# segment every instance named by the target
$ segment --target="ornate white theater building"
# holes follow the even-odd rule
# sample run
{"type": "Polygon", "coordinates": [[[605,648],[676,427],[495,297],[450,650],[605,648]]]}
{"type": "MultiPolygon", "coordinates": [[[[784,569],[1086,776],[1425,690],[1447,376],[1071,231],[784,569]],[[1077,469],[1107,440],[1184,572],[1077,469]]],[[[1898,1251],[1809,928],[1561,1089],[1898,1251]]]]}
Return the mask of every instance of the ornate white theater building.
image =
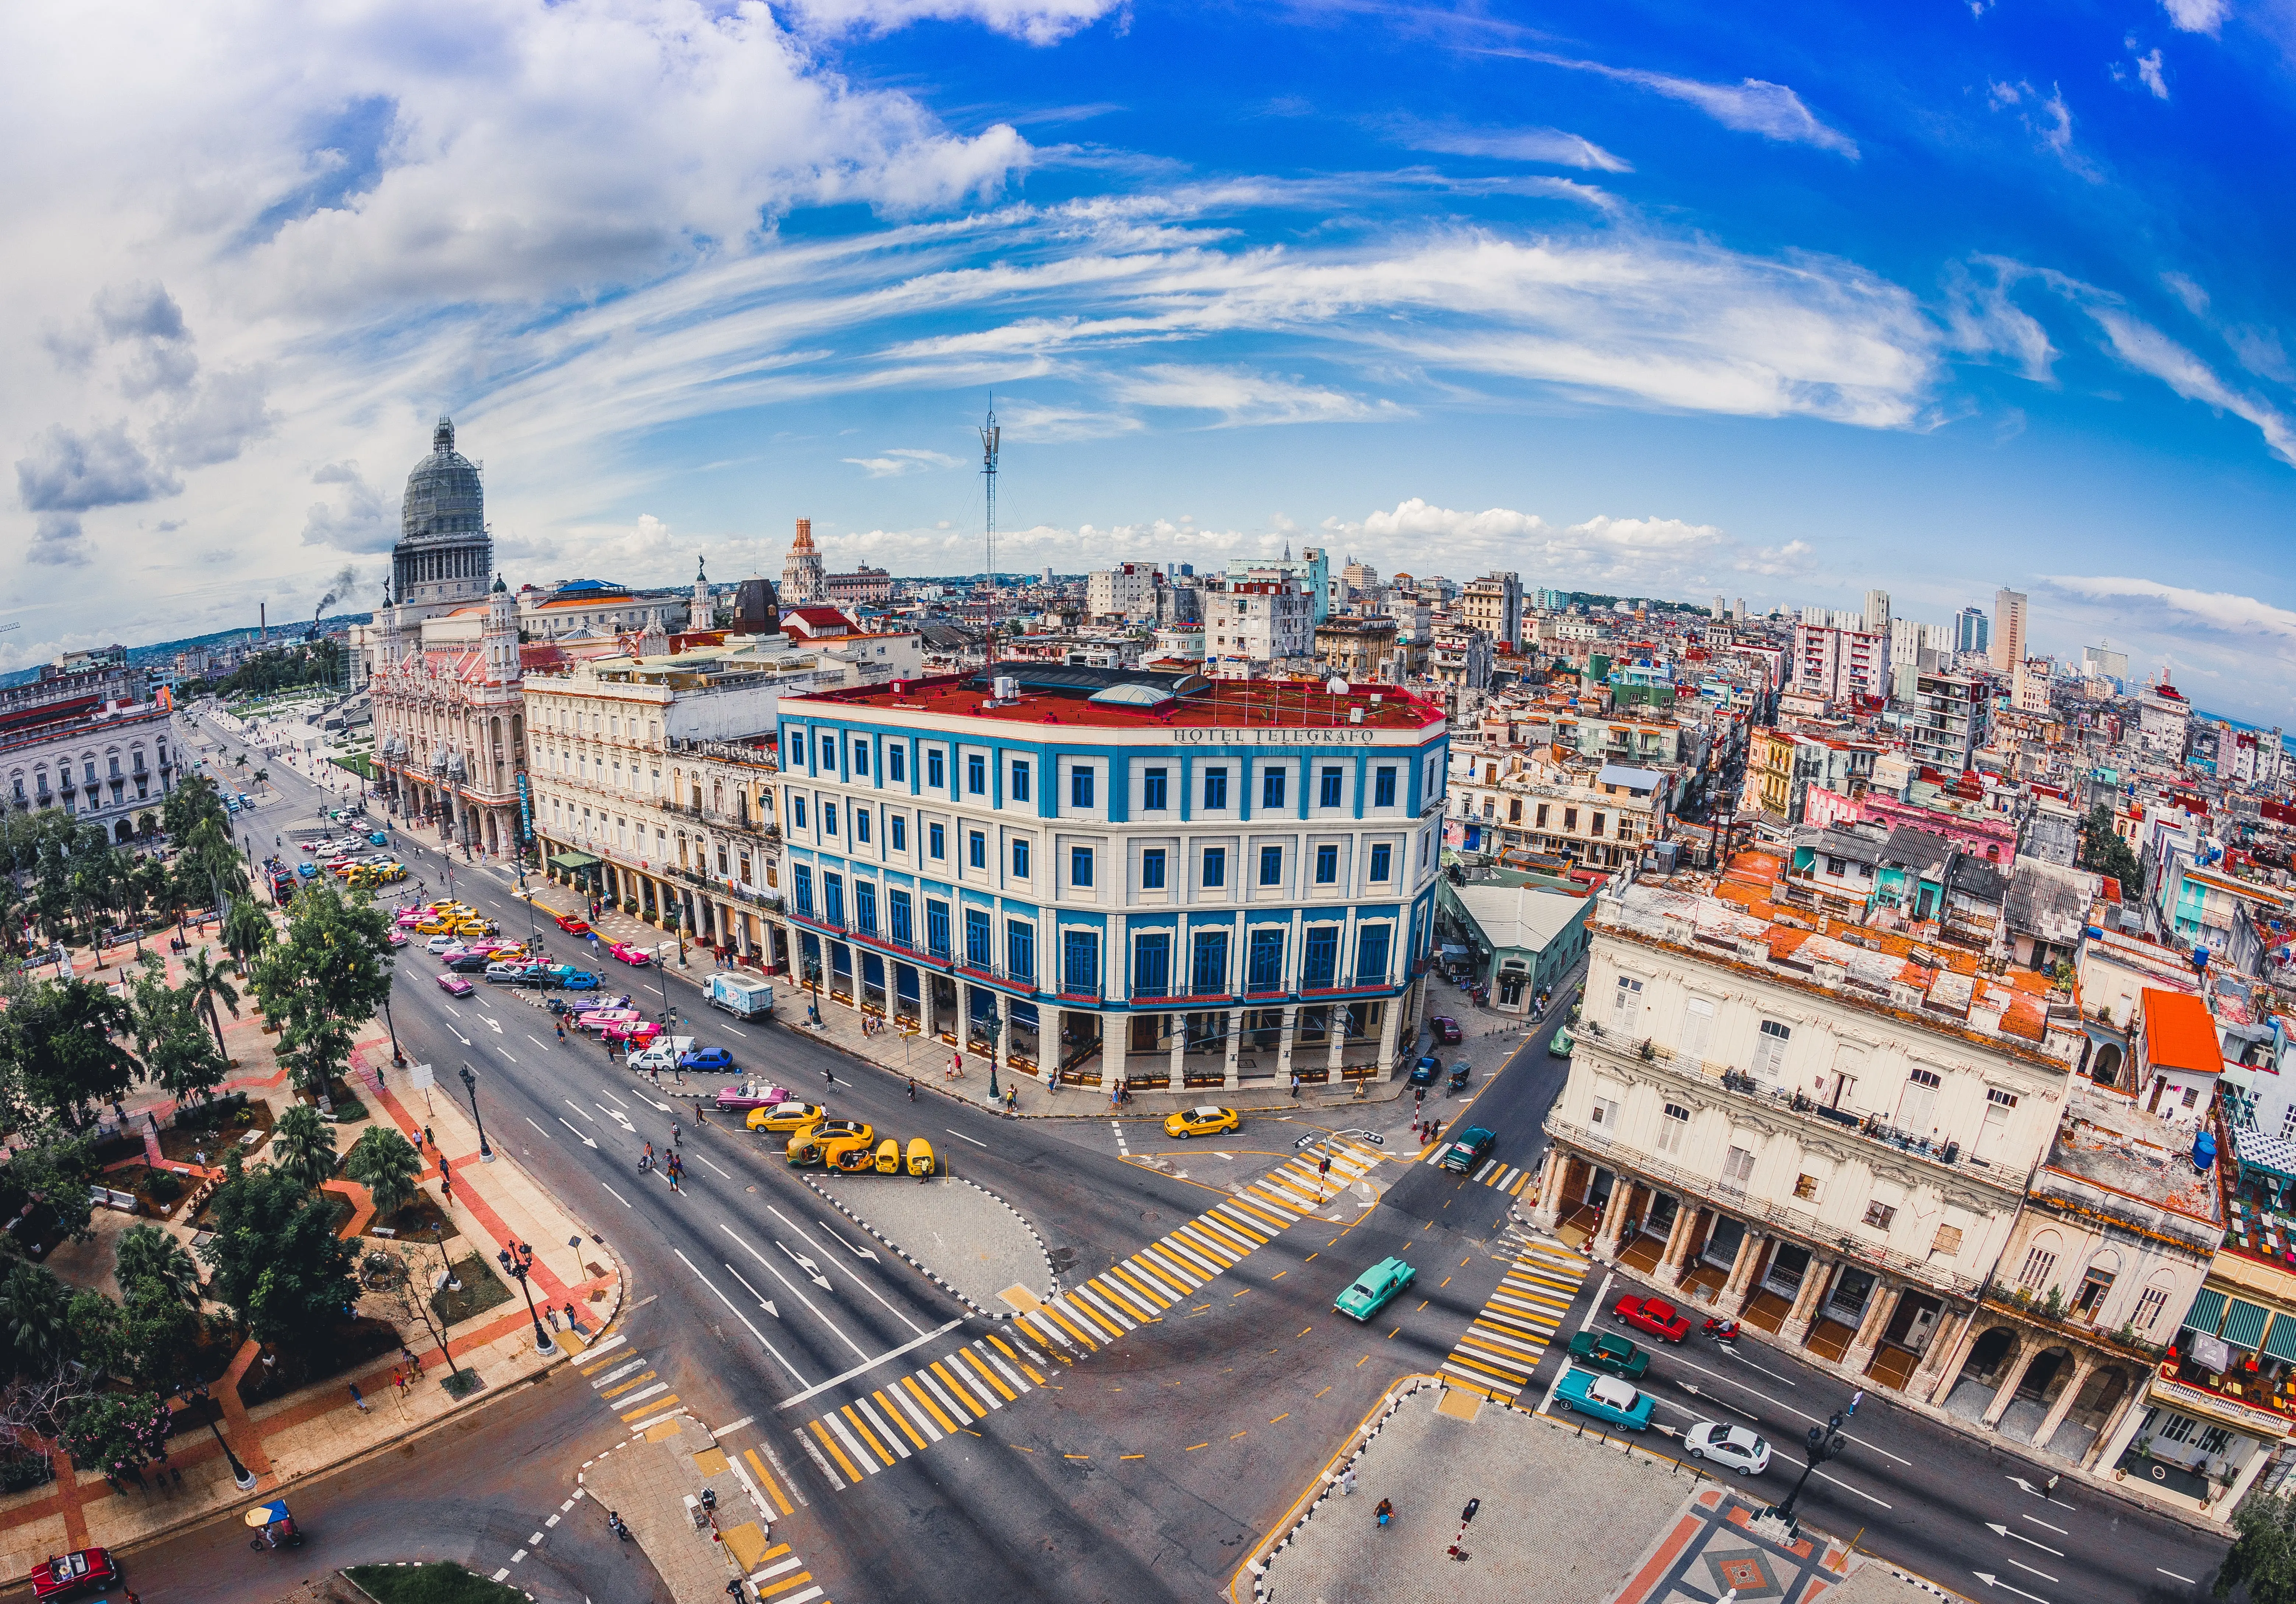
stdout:
{"type": "Polygon", "coordinates": [[[392,553],[392,596],[362,633],[368,658],[379,784],[401,815],[435,823],[445,841],[480,852],[514,858],[519,852],[519,786],[524,747],[517,602],[494,572],[478,468],[455,449],[453,422],[440,418],[430,453],[411,472],[402,504],[402,534],[392,553]]]}

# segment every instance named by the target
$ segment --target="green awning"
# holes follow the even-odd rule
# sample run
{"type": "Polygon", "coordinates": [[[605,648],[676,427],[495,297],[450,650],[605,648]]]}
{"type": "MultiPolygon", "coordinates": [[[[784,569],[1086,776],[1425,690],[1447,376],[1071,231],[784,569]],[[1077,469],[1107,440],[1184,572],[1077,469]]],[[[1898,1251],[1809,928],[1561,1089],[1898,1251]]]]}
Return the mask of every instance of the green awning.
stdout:
{"type": "Polygon", "coordinates": [[[2185,1328],[2215,1335],[2221,1322],[2226,1298],[2225,1293],[2204,1287],[2197,1296],[2183,1323],[2185,1328]]]}
{"type": "Polygon", "coordinates": [[[2266,1337],[2263,1351],[2267,1355],[2296,1364],[2296,1317],[2282,1315],[2276,1318],[2266,1337]]]}
{"type": "Polygon", "coordinates": [[[549,860],[552,867],[569,871],[598,865],[602,860],[596,856],[580,852],[567,852],[554,856],[549,860]]]}
{"type": "Polygon", "coordinates": [[[2221,1332],[2224,1341],[2234,1346],[2254,1352],[2259,1345],[2270,1312],[2263,1307],[2234,1298],[2221,1332]]]}

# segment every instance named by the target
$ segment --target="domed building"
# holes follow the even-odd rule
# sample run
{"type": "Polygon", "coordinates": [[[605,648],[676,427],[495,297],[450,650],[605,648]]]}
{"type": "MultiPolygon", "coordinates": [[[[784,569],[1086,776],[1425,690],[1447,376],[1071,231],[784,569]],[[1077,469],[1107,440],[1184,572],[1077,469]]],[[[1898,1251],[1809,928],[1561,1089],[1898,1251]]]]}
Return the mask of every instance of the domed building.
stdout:
{"type": "Polygon", "coordinates": [[[402,534],[393,551],[392,594],[400,606],[456,605],[484,597],[493,572],[491,539],[484,520],[483,490],[478,467],[455,448],[455,434],[452,419],[442,415],[433,432],[431,453],[417,464],[409,474],[402,503],[402,534]]]}

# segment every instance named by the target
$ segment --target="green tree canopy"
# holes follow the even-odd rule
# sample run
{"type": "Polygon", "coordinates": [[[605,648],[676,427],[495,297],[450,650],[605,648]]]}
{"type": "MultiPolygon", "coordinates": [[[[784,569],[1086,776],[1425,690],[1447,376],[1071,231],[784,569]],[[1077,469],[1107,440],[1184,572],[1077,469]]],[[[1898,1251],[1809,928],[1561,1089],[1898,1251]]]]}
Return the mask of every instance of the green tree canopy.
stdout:
{"type": "Polygon", "coordinates": [[[307,1188],[316,1189],[333,1173],[338,1160],[334,1130],[311,1106],[298,1104],[287,1109],[275,1124],[269,1147],[273,1163],[278,1170],[293,1177],[307,1188]]]}
{"type": "Polygon", "coordinates": [[[161,1456],[168,1427],[168,1410],[159,1398],[149,1393],[127,1394],[107,1394],[87,1398],[74,1405],[65,1416],[64,1443],[75,1459],[108,1475],[123,1474],[161,1456]]]}
{"type": "Polygon", "coordinates": [[[2133,898],[2142,894],[2144,876],[2140,862],[2128,843],[2115,832],[2113,810],[2104,803],[2094,805],[2082,824],[2083,839],[2079,860],[2080,867],[2095,873],[2112,876],[2121,883],[2125,898],[2133,898]]]}
{"type": "Polygon", "coordinates": [[[156,954],[146,952],[143,972],[135,981],[131,1006],[135,1040],[147,1075],[179,1098],[209,1092],[228,1070],[218,1045],[201,1019],[197,998],[192,986],[170,987],[164,983],[165,965],[156,954]]]}
{"type": "Polygon", "coordinates": [[[265,1017],[281,1026],[281,1051],[294,1065],[299,1086],[316,1091],[346,1066],[357,1026],[373,1016],[390,991],[392,950],[387,942],[390,922],[363,891],[346,894],[337,886],[314,884],[299,892],[290,907],[284,934],[251,960],[247,973],[265,1017]]]}
{"type": "Polygon", "coordinates": [[[115,1277],[124,1299],[139,1287],[155,1285],[188,1306],[196,1306],[201,1296],[197,1265],[176,1237],[153,1225],[139,1224],[124,1230],[118,1242],[115,1277]]]}
{"type": "Polygon", "coordinates": [[[2230,1517],[2237,1537],[2212,1583],[2216,1597],[2226,1598],[2238,1587],[2245,1583],[2251,1604],[2296,1604],[2296,1495],[2251,1493],[2230,1517]]]}
{"type": "MultiPolygon", "coordinates": [[[[241,971],[237,960],[229,957],[216,962],[204,946],[189,954],[184,964],[184,988],[211,1025],[217,1055],[227,1055],[217,1009],[218,1002],[236,1019],[240,1013],[240,995],[230,978],[241,971]]],[[[241,905],[235,901],[234,911],[241,905]]]]}
{"type": "Polygon", "coordinates": [[[267,916],[250,896],[242,895],[232,899],[220,928],[222,942],[244,976],[247,963],[274,940],[275,932],[267,916]]]}
{"type": "Polygon", "coordinates": [[[388,1222],[414,1197],[422,1164],[420,1154],[399,1131],[378,1123],[366,1131],[353,1146],[345,1162],[345,1174],[367,1187],[373,1197],[377,1222],[388,1222]]]}
{"type": "Polygon", "coordinates": [[[219,1188],[209,1209],[216,1233],[198,1249],[214,1273],[215,1289],[257,1338],[302,1353],[324,1342],[357,1297],[352,1246],[336,1237],[335,1201],[275,1167],[245,1171],[219,1188]]]}
{"type": "Polygon", "coordinates": [[[4,1337],[14,1374],[22,1377],[45,1376],[73,1355],[70,1319],[71,1293],[58,1278],[44,1267],[20,1260],[12,1263],[5,1277],[0,1277],[0,1337],[4,1337]]]}
{"type": "Polygon", "coordinates": [[[35,984],[14,999],[0,1019],[0,1057],[21,1098],[35,1110],[79,1122],[88,1106],[119,1096],[144,1073],[142,1064],[113,1038],[133,1032],[135,1018],[129,1004],[96,982],[73,977],[35,984]]]}
{"type": "MultiPolygon", "coordinates": [[[[94,1208],[88,1185],[98,1171],[93,1135],[78,1135],[43,1127],[34,1146],[19,1149],[0,1170],[0,1219],[19,1215],[29,1202],[33,1207],[26,1224],[34,1234],[55,1233],[82,1242],[91,1238],[94,1208]]],[[[20,1244],[22,1238],[12,1237],[8,1240],[20,1244]]]]}

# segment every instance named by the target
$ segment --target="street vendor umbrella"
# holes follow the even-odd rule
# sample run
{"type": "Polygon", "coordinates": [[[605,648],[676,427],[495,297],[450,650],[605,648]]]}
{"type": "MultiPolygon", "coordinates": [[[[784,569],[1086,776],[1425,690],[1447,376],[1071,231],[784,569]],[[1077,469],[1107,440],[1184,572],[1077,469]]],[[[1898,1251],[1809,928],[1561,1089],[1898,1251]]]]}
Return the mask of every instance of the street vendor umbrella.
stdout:
{"type": "Polygon", "coordinates": [[[260,1528],[291,1518],[285,1501],[274,1501],[250,1509],[245,1515],[245,1524],[251,1528],[260,1528]]]}

